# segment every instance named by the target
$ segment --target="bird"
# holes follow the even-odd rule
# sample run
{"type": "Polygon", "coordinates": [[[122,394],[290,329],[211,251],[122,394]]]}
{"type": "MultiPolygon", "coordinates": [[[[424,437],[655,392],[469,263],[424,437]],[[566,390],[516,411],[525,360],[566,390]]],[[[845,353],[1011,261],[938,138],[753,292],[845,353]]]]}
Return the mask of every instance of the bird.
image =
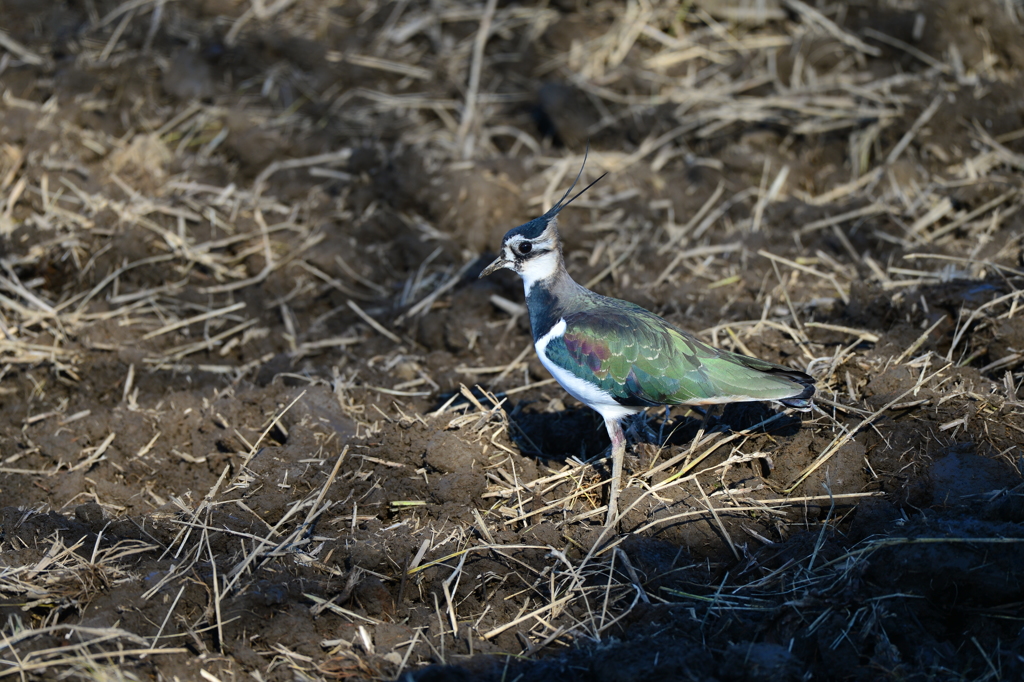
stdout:
{"type": "Polygon", "coordinates": [[[569,394],[601,415],[611,441],[612,468],[605,526],[612,527],[617,518],[617,500],[621,479],[626,442],[621,419],[654,406],[693,406],[768,400],[802,411],[810,410],[815,389],[814,379],[806,373],[771,362],[715,348],[637,304],[595,293],[574,281],[566,269],[557,225],[559,212],[604,177],[599,177],[569,199],[586,165],[586,154],[578,175],[564,195],[546,213],[506,232],[497,258],[479,273],[480,279],[502,269],[512,270],[522,278],[534,345],[539,361],[569,394]]]}

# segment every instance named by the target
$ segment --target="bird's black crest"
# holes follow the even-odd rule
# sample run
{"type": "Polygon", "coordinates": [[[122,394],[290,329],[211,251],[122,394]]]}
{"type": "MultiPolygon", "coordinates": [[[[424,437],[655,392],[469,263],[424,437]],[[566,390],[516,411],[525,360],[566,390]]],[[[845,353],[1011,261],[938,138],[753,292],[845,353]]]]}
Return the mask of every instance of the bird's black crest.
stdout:
{"type": "Polygon", "coordinates": [[[549,218],[545,215],[534,219],[507,232],[503,241],[507,241],[512,237],[519,234],[527,239],[536,239],[543,233],[547,226],[549,218]]]}
{"type": "Polygon", "coordinates": [[[560,211],[602,179],[607,173],[603,174],[589,184],[578,193],[567,200],[566,199],[578,183],[584,169],[589,153],[589,144],[588,144],[581,167],[574,181],[570,187],[554,206],[541,216],[510,230],[504,237],[503,242],[516,235],[520,235],[528,239],[536,239],[544,232],[550,221],[556,217],[560,211]]]}

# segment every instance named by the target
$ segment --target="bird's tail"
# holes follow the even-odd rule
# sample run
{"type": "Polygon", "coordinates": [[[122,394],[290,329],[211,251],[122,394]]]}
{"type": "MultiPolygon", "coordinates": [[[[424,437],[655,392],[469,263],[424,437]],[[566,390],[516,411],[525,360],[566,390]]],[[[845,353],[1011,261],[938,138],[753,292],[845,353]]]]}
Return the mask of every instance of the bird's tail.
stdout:
{"type": "Polygon", "coordinates": [[[785,374],[786,378],[790,379],[803,388],[802,392],[791,397],[779,400],[784,405],[802,411],[809,411],[813,403],[813,396],[816,390],[813,377],[805,373],[794,370],[784,370],[778,374],[785,374]]]}

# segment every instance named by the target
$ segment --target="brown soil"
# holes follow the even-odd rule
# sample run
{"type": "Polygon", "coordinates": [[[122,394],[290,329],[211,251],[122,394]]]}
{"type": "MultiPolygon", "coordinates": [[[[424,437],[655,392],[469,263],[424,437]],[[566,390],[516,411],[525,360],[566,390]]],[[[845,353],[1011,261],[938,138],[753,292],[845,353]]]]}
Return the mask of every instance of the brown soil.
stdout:
{"type": "Polygon", "coordinates": [[[702,680],[1008,680],[1024,678],[1024,412],[1018,399],[1024,358],[1021,252],[1024,155],[1024,15],[1014,2],[775,2],[502,4],[494,10],[448,2],[0,2],[0,679],[115,679],[702,680]],[[602,534],[606,439],[600,420],[554,385],[533,354],[519,280],[507,273],[477,280],[505,231],[541,212],[570,184],[589,140],[588,178],[610,174],[560,217],[569,270],[598,292],[636,301],[720,346],[807,370],[819,380],[819,409],[803,416],[754,403],[709,414],[653,412],[634,426],[617,533],[602,534]],[[477,51],[481,21],[491,29],[482,53],[477,51]]]}

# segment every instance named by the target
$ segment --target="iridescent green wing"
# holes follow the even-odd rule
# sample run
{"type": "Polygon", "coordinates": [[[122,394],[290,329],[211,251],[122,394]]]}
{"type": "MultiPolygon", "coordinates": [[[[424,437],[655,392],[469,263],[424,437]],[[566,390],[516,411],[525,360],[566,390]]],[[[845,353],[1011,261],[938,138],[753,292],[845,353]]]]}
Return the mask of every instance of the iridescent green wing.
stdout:
{"type": "Polygon", "coordinates": [[[810,396],[814,388],[807,389],[811,378],[803,374],[771,363],[716,349],[677,329],[643,308],[624,302],[614,301],[615,305],[603,305],[565,317],[566,331],[562,337],[549,343],[546,354],[552,362],[609,393],[625,405],[706,404],[738,401],[798,399],[810,396]]]}

